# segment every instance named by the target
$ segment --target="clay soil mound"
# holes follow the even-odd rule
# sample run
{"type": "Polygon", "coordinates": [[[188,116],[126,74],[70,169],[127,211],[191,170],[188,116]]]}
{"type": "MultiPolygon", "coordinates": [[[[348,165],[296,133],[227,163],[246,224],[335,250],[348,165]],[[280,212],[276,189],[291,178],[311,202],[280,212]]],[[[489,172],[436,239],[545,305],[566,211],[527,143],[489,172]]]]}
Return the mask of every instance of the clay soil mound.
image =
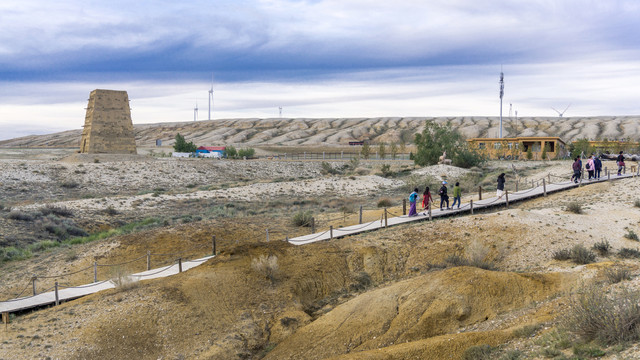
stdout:
{"type": "Polygon", "coordinates": [[[323,359],[342,354],[353,353],[353,357],[345,356],[345,358],[371,358],[356,352],[385,348],[384,355],[376,358],[407,358],[438,359],[455,354],[461,355],[461,351],[478,341],[485,343],[504,341],[509,334],[498,331],[479,334],[466,334],[455,341],[451,341],[451,336],[436,337],[453,332],[461,327],[494,318],[497,314],[517,309],[555,294],[563,287],[563,276],[558,274],[533,275],[487,271],[469,267],[460,267],[426,274],[366,293],[336,308],[321,318],[303,328],[277,346],[265,359],[323,359]],[[451,342],[446,347],[442,342],[451,342]]]}

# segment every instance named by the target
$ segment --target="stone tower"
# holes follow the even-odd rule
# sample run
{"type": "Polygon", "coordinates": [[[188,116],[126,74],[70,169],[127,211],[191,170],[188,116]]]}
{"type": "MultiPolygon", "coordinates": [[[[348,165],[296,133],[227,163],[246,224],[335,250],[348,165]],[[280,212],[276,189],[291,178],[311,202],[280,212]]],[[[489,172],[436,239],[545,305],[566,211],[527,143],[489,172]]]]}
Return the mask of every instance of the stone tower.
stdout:
{"type": "Polygon", "coordinates": [[[107,90],[97,89],[91,92],[86,111],[85,123],[80,144],[80,153],[104,153],[127,154],[136,154],[137,152],[127,92],[123,91],[107,90]]]}

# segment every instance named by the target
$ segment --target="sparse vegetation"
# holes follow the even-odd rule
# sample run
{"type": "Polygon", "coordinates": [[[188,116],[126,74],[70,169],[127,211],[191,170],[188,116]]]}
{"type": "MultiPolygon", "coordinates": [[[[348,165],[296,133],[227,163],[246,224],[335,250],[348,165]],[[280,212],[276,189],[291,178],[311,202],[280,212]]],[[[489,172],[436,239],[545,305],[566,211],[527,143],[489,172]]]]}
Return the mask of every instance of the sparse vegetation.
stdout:
{"type": "Polygon", "coordinates": [[[583,209],[581,203],[575,201],[568,203],[565,210],[572,213],[577,214],[581,214],[583,213],[583,209]]]}
{"type": "Polygon", "coordinates": [[[296,213],[295,213],[292,220],[294,225],[300,227],[311,227],[312,217],[313,219],[313,213],[310,211],[300,211],[296,213]]]}
{"type": "Polygon", "coordinates": [[[593,247],[593,250],[597,251],[601,256],[605,256],[608,255],[611,249],[611,246],[607,240],[605,240],[598,242],[594,243],[593,247]]]}
{"type": "Polygon", "coordinates": [[[640,340],[640,295],[640,291],[624,288],[608,294],[603,288],[596,286],[590,286],[583,289],[573,298],[570,306],[564,317],[564,324],[567,330],[577,335],[585,342],[596,341],[608,345],[640,340]]]}
{"type": "Polygon", "coordinates": [[[255,154],[255,149],[251,148],[243,148],[238,150],[238,157],[242,159],[246,158],[247,159],[253,158],[255,154]]]}
{"type": "Polygon", "coordinates": [[[497,349],[489,345],[479,345],[470,347],[465,350],[462,356],[461,360],[491,360],[495,358],[495,353],[497,349]]]}
{"type": "Polygon", "coordinates": [[[173,148],[175,152],[190,153],[194,153],[198,147],[191,141],[187,143],[184,137],[179,132],[175,137],[175,142],[173,148]]]}
{"type": "Polygon", "coordinates": [[[387,198],[381,198],[377,203],[377,207],[380,208],[387,208],[392,206],[393,204],[391,199],[387,198]]]}
{"type": "Polygon", "coordinates": [[[279,276],[279,272],[278,257],[274,255],[267,255],[269,256],[263,254],[256,258],[253,258],[251,262],[251,268],[259,274],[267,278],[272,284],[276,282],[279,276]]]}
{"type": "Polygon", "coordinates": [[[630,270],[626,267],[620,266],[614,266],[616,267],[611,267],[604,270],[605,277],[609,283],[613,284],[632,279],[631,278],[631,274],[630,270]]]}
{"type": "Polygon", "coordinates": [[[623,236],[627,239],[635,241],[639,241],[639,237],[638,236],[632,229],[628,229],[628,232],[623,236]]]}
{"type": "Polygon", "coordinates": [[[391,166],[388,164],[382,164],[380,169],[383,176],[386,177],[390,177],[394,175],[394,173],[395,172],[391,171],[391,166]]]}
{"type": "Polygon", "coordinates": [[[595,261],[596,257],[595,253],[580,244],[576,244],[572,249],[564,249],[558,250],[553,253],[553,259],[560,261],[569,260],[569,259],[578,264],[587,264],[591,263],[595,261]]]}
{"type": "Polygon", "coordinates": [[[628,248],[621,248],[618,252],[618,257],[623,258],[629,259],[632,258],[640,258],[640,251],[636,249],[628,248]]]}

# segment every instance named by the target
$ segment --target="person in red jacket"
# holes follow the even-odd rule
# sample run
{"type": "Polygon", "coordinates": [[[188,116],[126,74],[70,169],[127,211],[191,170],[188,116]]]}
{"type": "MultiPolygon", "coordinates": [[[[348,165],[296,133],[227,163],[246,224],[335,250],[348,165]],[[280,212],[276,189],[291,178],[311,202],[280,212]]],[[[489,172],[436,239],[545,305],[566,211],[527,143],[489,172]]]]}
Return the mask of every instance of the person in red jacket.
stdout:
{"type": "Polygon", "coordinates": [[[423,194],[423,198],[422,202],[423,210],[425,211],[424,215],[426,215],[426,212],[428,209],[430,202],[433,201],[432,197],[430,193],[430,189],[427,185],[423,194]]]}

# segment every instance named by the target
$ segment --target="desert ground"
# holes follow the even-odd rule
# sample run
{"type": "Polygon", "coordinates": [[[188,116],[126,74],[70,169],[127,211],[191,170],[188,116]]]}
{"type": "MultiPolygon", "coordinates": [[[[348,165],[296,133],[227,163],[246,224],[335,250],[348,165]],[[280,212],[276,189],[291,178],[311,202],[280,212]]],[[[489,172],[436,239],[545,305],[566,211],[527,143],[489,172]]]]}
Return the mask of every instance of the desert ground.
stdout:
{"type": "MultiPolygon", "coordinates": [[[[512,191],[543,178],[564,181],[570,177],[570,161],[490,162],[480,168],[464,169],[443,165],[418,168],[409,161],[330,161],[170,159],[141,148],[140,156],[80,156],[71,149],[0,148],[0,245],[2,252],[0,291],[3,300],[22,291],[33,274],[67,274],[91,265],[95,261],[108,264],[123,263],[146,253],[181,253],[187,259],[209,254],[212,235],[218,239],[218,256],[199,267],[172,277],[128,284],[56,306],[12,315],[11,323],[0,331],[1,359],[123,359],[135,357],[142,359],[491,359],[591,358],[600,351],[603,359],[639,359],[640,353],[637,343],[605,344],[581,340],[568,323],[577,296],[593,286],[611,295],[640,288],[639,244],[630,234],[639,232],[640,212],[638,197],[640,178],[594,184],[479,213],[404,225],[312,245],[294,246],[282,240],[311,230],[294,224],[295,214],[308,211],[315,217],[317,230],[357,223],[359,206],[363,206],[364,222],[381,218],[380,200],[386,199],[391,213],[402,213],[401,203],[414,186],[431,186],[433,194],[442,180],[461,182],[464,203],[476,198],[479,185],[489,197],[495,190],[495,177],[501,172],[507,173],[507,188],[512,191]],[[556,259],[556,254],[580,244],[594,255],[588,264],[556,259]],[[627,271],[622,282],[609,281],[611,269],[627,271]],[[381,165],[390,164],[391,174],[382,175],[381,165]]],[[[114,269],[100,269],[99,278],[119,277],[145,268],[141,261],[114,269]]],[[[57,278],[63,283],[80,284],[92,281],[92,271],[57,278]]],[[[153,263],[158,266],[174,261],[168,257],[153,263]]],[[[50,286],[44,278],[37,286],[44,288],[50,286]]]]}

